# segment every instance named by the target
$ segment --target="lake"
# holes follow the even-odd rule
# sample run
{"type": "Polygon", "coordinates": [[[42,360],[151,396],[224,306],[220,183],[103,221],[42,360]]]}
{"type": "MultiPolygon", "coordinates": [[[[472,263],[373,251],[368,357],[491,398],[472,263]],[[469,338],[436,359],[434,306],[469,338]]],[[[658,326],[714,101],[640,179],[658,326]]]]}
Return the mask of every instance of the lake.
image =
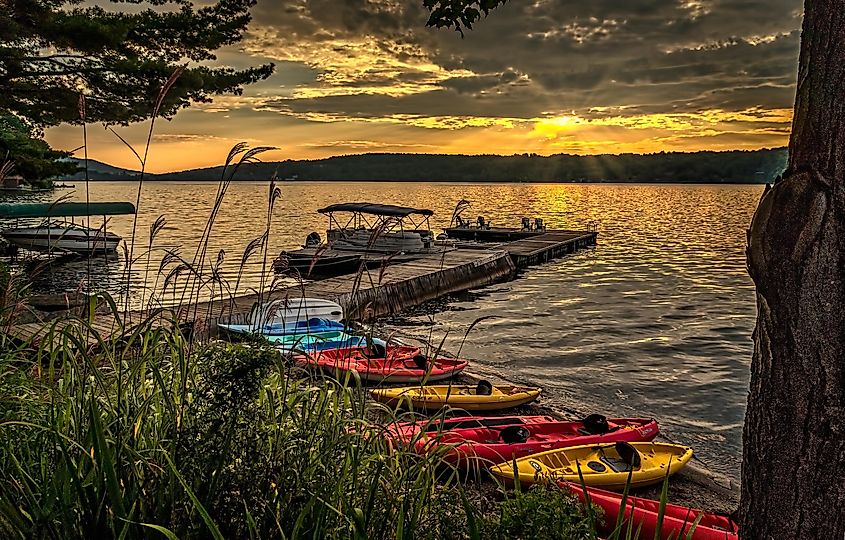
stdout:
{"type": "MultiPolygon", "coordinates": [[[[751,336],[756,311],[753,286],[745,268],[746,232],[763,186],[559,184],[487,184],[298,182],[280,184],[282,194],[274,206],[266,265],[284,248],[297,248],[312,230],[324,235],[328,220],[314,211],[336,201],[373,201],[432,208],[432,229],[447,225],[457,201],[463,198],[473,202],[465,216],[483,215],[495,225],[516,226],[521,216],[542,217],[550,228],[582,228],[595,223],[600,234],[597,247],[524,271],[519,279],[458,296],[433,315],[392,317],[387,325],[418,334],[447,335],[447,347],[456,350],[474,319],[491,316],[469,332],[461,353],[478,365],[516,382],[543,386],[545,404],[613,415],[656,416],[668,438],[695,447],[698,457],[710,467],[738,479],[742,428],[752,347],[751,336]]],[[[143,185],[137,225],[136,256],[147,249],[150,225],[162,214],[166,220],[149,256],[141,255],[130,278],[132,303],[142,303],[154,283],[160,288],[159,263],[167,249],[176,249],[191,260],[215,201],[217,183],[149,183],[143,185]]],[[[230,186],[213,226],[208,259],[214,263],[224,249],[220,272],[232,285],[238,280],[243,250],[267,225],[268,184],[238,182],[230,186]]],[[[42,289],[75,290],[89,269],[87,261],[50,269],[38,283],[42,289]]],[[[93,286],[123,293],[122,259],[98,259],[90,263],[93,286]]],[[[137,183],[91,182],[90,200],[135,200],[137,183]]],[[[265,262],[258,253],[242,269],[240,289],[260,286],[265,262]]],[[[112,217],[108,228],[128,239],[132,234],[132,217],[112,217]]],[[[70,198],[85,200],[85,184],[78,184],[70,198]]]]}

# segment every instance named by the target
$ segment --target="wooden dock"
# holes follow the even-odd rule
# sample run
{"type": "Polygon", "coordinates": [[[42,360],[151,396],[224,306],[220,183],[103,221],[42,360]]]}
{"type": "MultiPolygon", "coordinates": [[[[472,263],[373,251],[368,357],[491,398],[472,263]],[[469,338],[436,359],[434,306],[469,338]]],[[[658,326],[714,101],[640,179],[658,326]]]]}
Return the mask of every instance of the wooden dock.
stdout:
{"type": "MultiPolygon", "coordinates": [[[[597,233],[593,231],[548,231],[531,237],[498,245],[492,249],[476,245],[474,249],[458,248],[377,269],[366,270],[361,273],[310,282],[265,293],[260,297],[256,294],[222,298],[183,306],[164,308],[151,313],[137,311],[124,314],[125,323],[122,329],[111,314],[95,314],[89,326],[97,333],[86,332],[80,339],[95,347],[102,341],[120,339],[145,321],[154,327],[176,323],[190,328],[199,335],[215,335],[218,322],[245,323],[254,305],[278,299],[308,296],[333,300],[343,306],[348,320],[369,321],[381,316],[400,312],[406,309],[453,293],[481,287],[516,277],[517,269],[547,261],[595,244],[597,233]]],[[[53,320],[15,325],[6,333],[18,342],[49,345],[61,339],[62,330],[69,326],[84,327],[79,318],[68,315],[53,320]]]]}
{"type": "MultiPolygon", "coordinates": [[[[89,346],[96,346],[100,340],[119,339],[150,318],[153,327],[171,324],[175,321],[188,326],[201,335],[215,335],[217,322],[245,323],[254,304],[290,297],[319,297],[335,301],[344,307],[347,319],[367,321],[454,293],[513,278],[516,268],[509,254],[503,250],[451,250],[412,261],[389,266],[383,270],[378,269],[366,270],[359,274],[336,277],[272,291],[260,297],[256,294],[224,298],[184,306],[161,309],[151,313],[137,311],[125,314],[126,323],[121,331],[112,314],[96,314],[91,325],[99,335],[87,333],[85,340],[89,346]]],[[[34,343],[57,342],[64,328],[73,325],[83,327],[79,318],[65,317],[56,320],[15,325],[6,333],[16,341],[34,343]]]]}
{"type": "Polygon", "coordinates": [[[510,254],[517,268],[524,268],[528,266],[544,263],[586,247],[595,246],[597,238],[597,231],[549,231],[540,234],[505,244],[503,248],[510,254]]]}
{"type": "MultiPolygon", "coordinates": [[[[399,312],[407,308],[457,292],[487,285],[499,281],[511,279],[514,275],[516,268],[508,253],[503,250],[470,251],[462,250],[453,250],[380,269],[370,269],[358,274],[335,277],[277,291],[265,297],[265,301],[288,297],[318,297],[335,301],[343,307],[346,317],[353,320],[369,321],[378,317],[399,312]]],[[[236,324],[245,322],[253,305],[259,300],[258,295],[248,295],[231,300],[217,300],[200,304],[194,310],[203,314],[206,320],[215,322],[224,319],[236,324]]]]}

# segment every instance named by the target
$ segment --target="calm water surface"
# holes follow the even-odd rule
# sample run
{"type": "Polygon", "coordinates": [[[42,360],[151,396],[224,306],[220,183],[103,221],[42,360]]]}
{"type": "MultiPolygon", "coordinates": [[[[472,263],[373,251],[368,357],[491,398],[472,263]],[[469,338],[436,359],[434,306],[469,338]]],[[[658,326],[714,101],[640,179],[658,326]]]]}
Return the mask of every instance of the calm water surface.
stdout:
{"type": "MultiPolygon", "coordinates": [[[[431,321],[427,315],[396,321],[420,334],[430,331],[456,349],[468,326],[478,317],[495,316],[474,327],[461,352],[483,367],[517,382],[544,386],[548,405],[623,415],[657,416],[669,438],[695,447],[698,455],[708,466],[737,478],[755,308],[752,284],[744,266],[745,232],[763,188],[756,186],[602,185],[537,184],[329,183],[282,183],[282,195],[274,208],[267,264],[281,249],[297,247],[311,230],[324,234],[326,219],[314,211],[327,204],[344,201],[375,201],[433,208],[432,228],[447,225],[456,202],[463,197],[474,203],[467,215],[483,214],[495,224],[515,226],[522,215],[543,217],[549,227],[578,228],[595,222],[600,233],[598,247],[523,272],[519,280],[482,289],[453,302],[431,321]]],[[[155,283],[164,248],[177,248],[192,258],[216,195],[216,183],[146,183],[141,193],[136,254],[147,248],[150,223],[163,214],[167,223],[156,239],[148,268],[144,256],[133,272],[131,293],[134,303],[143,299],[145,283],[155,283]]],[[[266,225],[268,185],[256,183],[232,184],[214,225],[209,252],[212,262],[223,249],[222,274],[234,285],[244,248],[266,225]]],[[[91,269],[95,286],[120,292],[122,262],[98,260],[91,269]]],[[[138,183],[97,183],[90,185],[91,200],[134,200],[138,183]]],[[[64,270],[54,269],[41,285],[45,288],[75,290],[88,263],[79,263],[64,270]]],[[[241,277],[241,288],[260,286],[263,257],[254,255],[241,277]]],[[[109,228],[128,239],[132,229],[132,218],[121,217],[110,220],[109,228]]],[[[71,196],[84,201],[83,184],[71,196]]]]}

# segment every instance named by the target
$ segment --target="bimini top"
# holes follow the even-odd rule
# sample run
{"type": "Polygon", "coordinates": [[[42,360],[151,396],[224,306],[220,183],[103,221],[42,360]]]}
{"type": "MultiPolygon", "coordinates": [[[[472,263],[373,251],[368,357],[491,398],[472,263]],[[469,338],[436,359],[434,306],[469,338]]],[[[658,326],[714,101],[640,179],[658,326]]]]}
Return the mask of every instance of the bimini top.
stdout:
{"type": "Polygon", "coordinates": [[[363,213],[381,216],[400,217],[406,217],[412,214],[417,214],[425,216],[432,216],[434,212],[428,209],[419,209],[390,205],[361,202],[359,203],[346,203],[334,204],[318,210],[319,213],[326,214],[334,212],[352,212],[363,213]]]}
{"type": "Polygon", "coordinates": [[[121,215],[134,214],[136,210],[134,204],[127,202],[57,202],[53,203],[0,203],[0,218],[36,218],[59,217],[121,215]]]}

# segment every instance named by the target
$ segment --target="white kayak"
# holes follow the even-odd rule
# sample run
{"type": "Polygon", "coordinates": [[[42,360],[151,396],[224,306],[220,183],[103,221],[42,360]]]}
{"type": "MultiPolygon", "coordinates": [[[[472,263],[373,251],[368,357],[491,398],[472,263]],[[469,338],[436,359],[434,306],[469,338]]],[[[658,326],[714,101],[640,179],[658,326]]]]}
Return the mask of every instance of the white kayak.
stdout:
{"type": "Polygon", "coordinates": [[[344,328],[339,323],[343,317],[343,310],[339,304],[325,299],[304,297],[275,300],[266,304],[258,304],[254,305],[245,324],[217,324],[221,329],[235,333],[273,335],[278,335],[292,333],[312,333],[316,331],[328,331],[344,328]],[[322,326],[322,328],[307,328],[311,326],[322,326]],[[314,324],[317,320],[322,321],[318,324],[314,324]]]}

